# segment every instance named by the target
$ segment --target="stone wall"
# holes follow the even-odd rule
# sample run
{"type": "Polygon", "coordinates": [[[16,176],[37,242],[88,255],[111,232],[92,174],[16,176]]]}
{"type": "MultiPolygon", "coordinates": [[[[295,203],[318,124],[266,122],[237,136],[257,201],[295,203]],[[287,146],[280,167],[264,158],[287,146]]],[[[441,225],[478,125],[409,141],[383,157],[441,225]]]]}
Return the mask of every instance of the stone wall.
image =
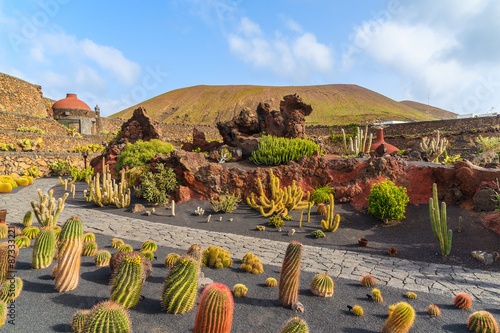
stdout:
{"type": "Polygon", "coordinates": [[[43,130],[47,133],[64,136],[68,134],[67,128],[60,124],[55,120],[51,118],[45,118],[34,116],[2,111],[0,111],[0,130],[16,131],[17,128],[22,127],[37,127],[43,130]]]}
{"type": "Polygon", "coordinates": [[[34,116],[38,114],[44,116],[49,116],[47,110],[50,105],[47,106],[43,98],[43,95],[41,91],[41,87],[11,76],[6,74],[0,73],[0,110],[24,114],[32,115],[34,116]]]}
{"type": "Polygon", "coordinates": [[[75,122],[79,124],[78,132],[82,134],[98,134],[97,125],[97,117],[96,112],[89,110],[80,109],[62,108],[53,109],[53,116],[57,121],[62,122],[66,121],[75,122]]]}
{"type": "MultiPolygon", "coordinates": [[[[50,172],[49,165],[56,161],[65,161],[76,166],[82,170],[84,167],[84,161],[82,155],[79,153],[55,153],[33,152],[0,152],[0,159],[2,162],[0,165],[0,175],[15,173],[22,174],[24,170],[26,170],[33,166],[39,167],[40,177],[46,177],[50,176],[50,172]]],[[[90,154],[87,159],[87,163],[94,157],[100,154],[90,154]]]]}

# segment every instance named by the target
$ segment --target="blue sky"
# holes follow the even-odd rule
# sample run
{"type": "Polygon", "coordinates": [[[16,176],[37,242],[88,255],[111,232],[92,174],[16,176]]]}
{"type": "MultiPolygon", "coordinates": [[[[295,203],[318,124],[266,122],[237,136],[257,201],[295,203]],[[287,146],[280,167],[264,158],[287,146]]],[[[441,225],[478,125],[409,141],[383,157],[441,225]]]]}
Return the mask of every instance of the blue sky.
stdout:
{"type": "Polygon", "coordinates": [[[135,1],[19,0],[0,0],[0,71],[40,85],[46,97],[61,99],[70,91],[92,107],[99,103],[102,115],[106,116],[170,90],[201,84],[305,85],[339,83],[357,84],[399,101],[408,99],[430,104],[459,113],[483,113],[489,110],[500,112],[500,2],[496,0],[418,0],[316,0],[263,1],[259,0],[172,0],[139,2],[135,1]]]}

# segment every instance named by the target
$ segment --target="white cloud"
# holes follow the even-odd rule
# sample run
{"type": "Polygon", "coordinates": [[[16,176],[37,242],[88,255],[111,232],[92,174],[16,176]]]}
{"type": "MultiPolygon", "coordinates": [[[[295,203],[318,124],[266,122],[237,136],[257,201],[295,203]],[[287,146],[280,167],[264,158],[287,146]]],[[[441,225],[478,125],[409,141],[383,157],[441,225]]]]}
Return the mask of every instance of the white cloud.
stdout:
{"type": "Polygon", "coordinates": [[[230,50],[244,61],[253,65],[259,68],[270,69],[280,76],[291,78],[298,81],[309,79],[315,75],[330,75],[333,70],[333,52],[331,48],[317,41],[316,36],[309,32],[297,32],[302,30],[298,24],[292,24],[295,33],[289,36],[278,31],[271,37],[264,34],[258,24],[252,21],[248,17],[243,17],[237,30],[238,34],[229,34],[228,39],[230,50]]]}

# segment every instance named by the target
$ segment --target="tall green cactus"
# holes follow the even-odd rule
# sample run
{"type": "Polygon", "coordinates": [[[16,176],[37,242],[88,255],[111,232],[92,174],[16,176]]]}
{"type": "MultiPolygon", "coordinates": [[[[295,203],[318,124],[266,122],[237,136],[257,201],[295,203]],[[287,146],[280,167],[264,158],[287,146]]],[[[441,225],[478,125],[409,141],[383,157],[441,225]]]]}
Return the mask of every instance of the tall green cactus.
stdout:
{"type": "Polygon", "coordinates": [[[35,240],[32,252],[32,265],[33,269],[42,269],[47,267],[51,264],[54,257],[55,250],[56,244],[56,237],[55,233],[53,229],[44,227],[40,232],[35,240]]]}
{"type": "Polygon", "coordinates": [[[412,306],[405,302],[401,302],[396,304],[393,310],[390,314],[385,323],[382,329],[381,333],[404,333],[408,332],[412,325],[415,319],[415,312],[412,306]]]}
{"type": "Polygon", "coordinates": [[[195,324],[193,333],[230,333],[231,330],[234,304],[234,300],[231,292],[228,287],[223,284],[214,282],[206,286],[201,295],[195,320],[195,324]]]}
{"type": "Polygon", "coordinates": [[[186,255],[178,259],[170,270],[163,287],[162,302],[163,309],[167,312],[172,314],[185,313],[189,311],[193,308],[196,299],[197,291],[197,280],[198,268],[197,261],[186,255]]]}
{"type": "Polygon", "coordinates": [[[42,195],[42,191],[38,189],[39,202],[37,203],[33,201],[30,202],[34,213],[38,221],[41,226],[49,226],[56,225],[58,218],[60,214],[63,210],[65,201],[69,195],[69,193],[65,193],[61,199],[60,197],[57,201],[53,197],[53,190],[49,190],[48,194],[42,195]]]}
{"type": "Polygon", "coordinates": [[[138,251],[134,251],[130,252],[119,252],[113,255],[110,260],[109,265],[113,276],[117,273],[122,261],[126,258],[129,257],[139,256],[141,258],[142,270],[141,274],[142,276],[142,283],[151,275],[152,271],[152,265],[150,261],[146,258],[138,251]]]}
{"type": "Polygon", "coordinates": [[[23,226],[27,227],[32,225],[33,215],[32,211],[28,211],[25,215],[23,219],[23,226]]]}
{"type": "Polygon", "coordinates": [[[308,333],[309,331],[308,326],[305,320],[295,317],[293,317],[285,323],[280,332],[281,333],[308,333]]]}
{"type": "Polygon", "coordinates": [[[130,333],[132,330],[128,311],[119,304],[112,301],[104,301],[94,306],[91,310],[90,314],[85,318],[83,332],[90,333],[112,333],[116,332],[125,333],[130,333]]]}
{"type": "Polygon", "coordinates": [[[283,261],[279,281],[279,299],[281,304],[286,307],[291,307],[292,303],[298,300],[298,296],[300,272],[302,249],[302,244],[293,240],[288,246],[283,261]]]}
{"type": "Polygon", "coordinates": [[[83,246],[83,226],[80,219],[73,217],[66,221],[59,236],[60,245],[59,246],[57,268],[55,274],[55,289],[59,292],[64,292],[76,289],[78,284],[80,275],[81,257],[83,246]]]}
{"type": "Polygon", "coordinates": [[[19,252],[18,246],[13,242],[4,242],[0,244],[0,284],[3,284],[6,280],[10,278],[14,270],[19,252]]]}
{"type": "Polygon", "coordinates": [[[339,225],[340,220],[340,216],[338,213],[334,218],[334,212],[333,214],[334,206],[334,198],[333,194],[330,194],[329,199],[330,203],[327,207],[327,213],[326,220],[322,220],[321,223],[323,230],[331,232],[335,232],[337,229],[339,225]]]}
{"type": "Polygon", "coordinates": [[[447,230],[447,221],[446,206],[445,202],[442,202],[441,207],[441,213],[439,207],[437,188],[437,186],[434,182],[433,187],[433,198],[429,198],[429,202],[430,218],[433,231],[435,236],[440,244],[441,252],[442,256],[446,256],[450,254],[452,243],[452,229],[447,230]]]}
{"type": "Polygon", "coordinates": [[[130,308],[136,305],[139,300],[142,284],[142,262],[145,258],[136,254],[125,257],[121,262],[117,272],[113,275],[111,283],[111,300],[112,300],[120,304],[125,308],[130,308]]]}

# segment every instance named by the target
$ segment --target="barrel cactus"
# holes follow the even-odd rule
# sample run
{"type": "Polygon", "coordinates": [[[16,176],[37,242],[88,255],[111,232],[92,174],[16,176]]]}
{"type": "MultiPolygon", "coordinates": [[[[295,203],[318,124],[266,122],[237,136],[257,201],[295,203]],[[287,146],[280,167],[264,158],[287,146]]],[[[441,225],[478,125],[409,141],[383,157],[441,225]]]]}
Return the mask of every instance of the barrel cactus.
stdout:
{"type": "Polygon", "coordinates": [[[353,316],[354,315],[359,317],[364,315],[364,311],[362,307],[358,305],[355,305],[352,309],[353,316]]]}
{"type": "Polygon", "coordinates": [[[334,293],[334,283],[332,279],[329,275],[325,274],[318,274],[314,276],[310,286],[310,289],[313,294],[317,296],[324,297],[332,297],[334,293]]]}
{"type": "Polygon", "coordinates": [[[142,271],[142,283],[151,275],[152,271],[152,265],[150,261],[146,258],[138,251],[134,251],[132,252],[119,252],[111,256],[110,263],[109,263],[111,271],[113,275],[117,273],[121,263],[125,258],[138,256],[141,257],[142,271]]]}
{"type": "Polygon", "coordinates": [[[360,284],[365,287],[373,287],[376,283],[377,282],[375,278],[369,274],[365,274],[367,275],[363,275],[360,280],[360,284]]]}
{"type": "Polygon", "coordinates": [[[204,267],[211,267],[219,269],[231,266],[233,261],[230,257],[230,252],[220,247],[215,246],[211,245],[203,252],[202,265],[204,267]]]}
{"type": "Polygon", "coordinates": [[[176,253],[169,253],[165,258],[164,266],[167,267],[173,267],[175,263],[180,257],[180,255],[176,253]]]}
{"type": "Polygon", "coordinates": [[[246,253],[242,260],[242,264],[240,267],[241,270],[254,274],[259,274],[263,273],[263,267],[259,258],[255,255],[249,252],[247,253],[246,253]]]}
{"type": "Polygon", "coordinates": [[[441,314],[440,308],[436,305],[432,304],[428,306],[427,313],[431,316],[440,316],[441,314]]]}
{"type": "Polygon", "coordinates": [[[270,277],[266,279],[265,284],[268,287],[275,287],[277,286],[277,282],[275,278],[270,277]]]}
{"type": "Polygon", "coordinates": [[[29,179],[25,177],[20,177],[16,179],[16,183],[20,186],[26,187],[27,186],[30,184],[29,179]]]}
{"type": "Polygon", "coordinates": [[[38,227],[34,226],[28,226],[23,229],[23,236],[25,236],[29,238],[30,240],[35,239],[39,232],[40,231],[38,227]]]}
{"type": "Polygon", "coordinates": [[[31,243],[30,239],[26,236],[23,235],[15,237],[14,242],[18,247],[20,249],[29,247],[31,243]]]}
{"type": "Polygon", "coordinates": [[[0,301],[7,303],[11,303],[12,302],[19,296],[22,290],[23,286],[23,282],[21,278],[19,277],[14,277],[16,278],[11,278],[8,280],[1,286],[0,291],[0,301]]]}
{"type": "Polygon", "coordinates": [[[187,250],[185,254],[191,257],[196,260],[198,269],[198,271],[200,271],[202,266],[203,256],[203,250],[201,246],[197,244],[192,244],[187,250]]]}
{"type": "Polygon", "coordinates": [[[11,192],[13,188],[12,183],[8,183],[1,181],[0,182],[0,193],[9,193],[11,192]]]}
{"type": "Polygon", "coordinates": [[[477,333],[498,333],[499,329],[498,324],[490,312],[484,311],[477,311],[470,315],[467,322],[467,327],[468,329],[477,333]]]}
{"type": "Polygon", "coordinates": [[[233,286],[233,292],[234,296],[238,298],[246,296],[247,292],[248,292],[248,288],[243,284],[235,284],[237,285],[233,286]]]}
{"type": "Polygon", "coordinates": [[[0,301],[0,327],[4,326],[6,320],[7,312],[7,305],[3,302],[0,301]]]}
{"type": "Polygon", "coordinates": [[[8,225],[6,224],[0,224],[0,239],[5,239],[8,235],[8,225]]]}
{"type": "Polygon", "coordinates": [[[82,332],[91,333],[114,333],[112,332],[128,333],[132,332],[130,320],[127,310],[117,303],[112,301],[105,301],[96,305],[91,309],[84,322],[84,327],[82,332]]]}
{"type": "Polygon", "coordinates": [[[133,247],[131,245],[127,244],[125,244],[121,245],[118,249],[118,252],[124,252],[126,253],[133,252],[133,247]]]}
{"type": "Polygon", "coordinates": [[[154,253],[152,251],[141,249],[139,252],[150,261],[153,261],[154,257],[154,253]]]}
{"type": "Polygon", "coordinates": [[[101,267],[105,266],[109,266],[111,255],[109,251],[105,250],[100,250],[95,254],[94,258],[94,262],[96,266],[101,267]]]}
{"type": "Polygon", "coordinates": [[[77,333],[86,333],[83,331],[84,327],[84,322],[87,317],[90,313],[90,310],[80,310],[75,313],[74,314],[71,321],[71,328],[72,332],[77,333]]]}
{"type": "Polygon", "coordinates": [[[117,238],[113,238],[111,241],[111,247],[114,248],[118,249],[118,248],[124,244],[124,241],[122,240],[117,238]]]}
{"type": "Polygon", "coordinates": [[[282,305],[286,307],[291,307],[292,303],[298,301],[298,296],[300,272],[302,249],[302,244],[298,242],[292,241],[288,246],[283,261],[279,281],[279,300],[282,305]]]}
{"type": "Polygon", "coordinates": [[[83,241],[85,242],[89,242],[91,241],[95,242],[95,234],[91,232],[87,233],[86,234],[85,232],[84,237],[83,241]]]}
{"type": "Polygon", "coordinates": [[[462,309],[470,309],[472,304],[472,301],[469,295],[465,293],[459,293],[455,296],[453,305],[457,308],[462,309]]]}
{"type": "Polygon", "coordinates": [[[32,211],[30,209],[25,215],[23,219],[23,226],[27,227],[32,225],[33,215],[32,211]]]}
{"type": "Polygon", "coordinates": [[[232,294],[228,287],[223,284],[214,282],[205,287],[201,295],[195,320],[195,324],[193,333],[230,333],[232,324],[234,302],[232,294]]]}
{"type": "Polygon", "coordinates": [[[44,227],[40,232],[35,240],[32,253],[32,267],[35,269],[42,269],[48,267],[52,262],[54,257],[56,245],[56,235],[53,229],[44,227]]]}
{"type": "Polygon", "coordinates": [[[408,292],[404,295],[408,298],[411,299],[417,299],[417,294],[413,292],[408,292]]]}
{"type": "Polygon", "coordinates": [[[172,314],[185,313],[191,310],[194,306],[197,294],[197,280],[198,270],[196,260],[188,256],[183,256],[178,259],[170,270],[163,287],[162,300],[162,306],[165,311],[172,314]]]}
{"type": "Polygon", "coordinates": [[[281,333],[308,333],[309,331],[308,326],[305,320],[295,317],[293,317],[285,323],[280,332],[281,333]]]}
{"type": "Polygon", "coordinates": [[[0,284],[2,284],[11,277],[12,273],[14,270],[16,264],[19,251],[18,247],[15,243],[9,242],[4,242],[0,244],[0,284]]]}
{"type": "Polygon", "coordinates": [[[82,256],[93,256],[97,253],[98,249],[97,243],[94,241],[87,241],[86,243],[85,241],[83,245],[82,256]]]}
{"type": "Polygon", "coordinates": [[[154,241],[150,240],[149,240],[147,241],[146,241],[142,244],[141,249],[147,250],[153,252],[155,252],[157,249],[157,245],[154,241]]]}
{"type": "Polygon", "coordinates": [[[376,288],[375,288],[373,289],[372,290],[372,300],[378,303],[382,303],[383,301],[383,297],[380,290],[376,288]]]}
{"type": "Polygon", "coordinates": [[[395,307],[392,312],[387,319],[382,329],[381,333],[405,333],[409,331],[415,319],[415,312],[413,308],[408,303],[404,302],[399,302],[395,307]]]}
{"type": "Polygon", "coordinates": [[[63,292],[70,291],[76,288],[78,284],[80,275],[81,257],[83,246],[83,225],[80,219],[73,217],[66,221],[62,229],[59,239],[60,243],[59,246],[57,262],[57,269],[55,273],[55,289],[59,292],[63,292]]]}
{"type": "Polygon", "coordinates": [[[111,282],[111,300],[112,300],[120,304],[125,308],[130,308],[136,305],[139,299],[143,281],[142,278],[142,256],[136,255],[130,255],[123,259],[117,271],[113,276],[111,282]]]}

